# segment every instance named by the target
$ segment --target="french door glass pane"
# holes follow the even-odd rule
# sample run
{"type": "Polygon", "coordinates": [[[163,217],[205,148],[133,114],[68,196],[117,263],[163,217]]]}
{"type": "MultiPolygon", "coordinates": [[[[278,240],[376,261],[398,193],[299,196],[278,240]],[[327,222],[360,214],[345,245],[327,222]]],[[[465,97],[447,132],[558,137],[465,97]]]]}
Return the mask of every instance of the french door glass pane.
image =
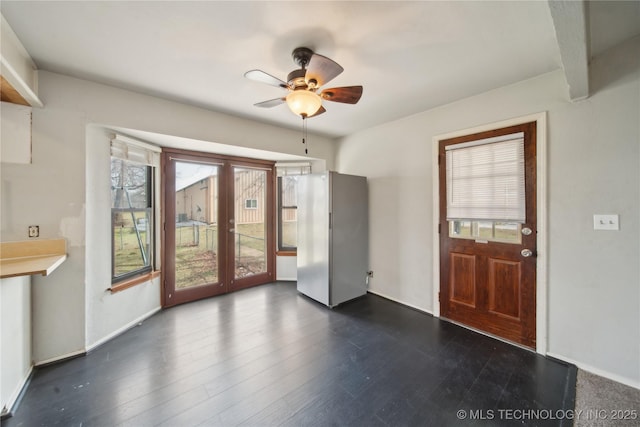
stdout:
{"type": "Polygon", "coordinates": [[[248,168],[234,167],[235,226],[234,231],[234,264],[235,278],[241,278],[265,272],[267,267],[266,262],[266,194],[267,175],[266,171],[248,168]]]}
{"type": "Polygon", "coordinates": [[[214,165],[176,161],[175,184],[176,192],[175,199],[176,203],[175,210],[175,286],[177,290],[218,282],[218,221],[219,167],[214,165]]]}

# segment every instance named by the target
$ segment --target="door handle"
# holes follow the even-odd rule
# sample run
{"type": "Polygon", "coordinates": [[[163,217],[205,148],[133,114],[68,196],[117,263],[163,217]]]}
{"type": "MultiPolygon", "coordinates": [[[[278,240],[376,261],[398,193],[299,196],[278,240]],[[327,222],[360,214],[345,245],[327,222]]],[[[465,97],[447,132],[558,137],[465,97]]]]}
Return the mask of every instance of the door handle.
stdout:
{"type": "Polygon", "coordinates": [[[231,233],[235,232],[235,229],[234,228],[230,228],[229,231],[231,233]]]}
{"type": "Polygon", "coordinates": [[[521,251],[521,255],[524,257],[530,257],[534,254],[533,253],[530,249],[524,249],[521,251]]]}

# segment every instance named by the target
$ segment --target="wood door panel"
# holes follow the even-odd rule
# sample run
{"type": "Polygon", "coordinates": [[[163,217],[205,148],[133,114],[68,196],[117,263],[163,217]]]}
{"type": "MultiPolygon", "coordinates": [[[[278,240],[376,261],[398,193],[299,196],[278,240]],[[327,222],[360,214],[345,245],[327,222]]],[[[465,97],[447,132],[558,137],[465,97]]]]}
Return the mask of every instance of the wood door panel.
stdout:
{"type": "Polygon", "coordinates": [[[476,256],[459,253],[450,253],[450,260],[449,297],[451,303],[463,304],[472,308],[476,308],[476,256]]]}
{"type": "Polygon", "coordinates": [[[505,128],[440,141],[439,152],[440,240],[440,312],[443,317],[535,349],[536,339],[536,256],[523,257],[521,250],[528,249],[536,253],[536,123],[532,122],[505,128]],[[449,224],[447,220],[445,146],[511,134],[524,132],[524,159],[526,203],[526,220],[522,227],[530,228],[532,233],[522,234],[520,243],[509,243],[448,236],[449,224]]]}
{"type": "Polygon", "coordinates": [[[521,322],[502,316],[497,316],[491,313],[486,312],[481,314],[468,312],[456,318],[451,319],[475,328],[520,344],[531,346],[535,344],[535,339],[532,341],[523,330],[521,322]]]}
{"type": "Polygon", "coordinates": [[[518,321],[520,320],[521,312],[521,296],[522,292],[521,285],[522,281],[521,266],[521,262],[492,258],[488,258],[488,309],[491,313],[502,316],[506,316],[518,321]]]}

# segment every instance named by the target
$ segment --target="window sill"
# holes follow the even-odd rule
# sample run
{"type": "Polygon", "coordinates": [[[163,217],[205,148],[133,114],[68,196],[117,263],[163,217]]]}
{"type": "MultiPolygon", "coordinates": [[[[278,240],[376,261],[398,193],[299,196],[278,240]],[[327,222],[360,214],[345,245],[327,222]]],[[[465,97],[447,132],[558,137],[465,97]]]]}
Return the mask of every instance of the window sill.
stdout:
{"type": "Polygon", "coordinates": [[[277,251],[276,254],[278,256],[297,256],[297,251],[277,251]]]}
{"type": "Polygon", "coordinates": [[[122,291],[143,283],[145,283],[155,278],[160,276],[160,271],[154,271],[149,273],[126,280],[112,285],[110,288],[106,289],[112,293],[122,292],[122,291]]]}

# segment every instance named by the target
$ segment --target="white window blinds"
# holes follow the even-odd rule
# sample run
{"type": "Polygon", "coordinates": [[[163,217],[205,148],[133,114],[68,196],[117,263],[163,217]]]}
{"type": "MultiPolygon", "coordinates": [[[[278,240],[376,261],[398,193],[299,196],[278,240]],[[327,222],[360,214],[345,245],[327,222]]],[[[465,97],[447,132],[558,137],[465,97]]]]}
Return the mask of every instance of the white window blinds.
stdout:
{"type": "Polygon", "coordinates": [[[310,174],[311,172],[311,164],[308,162],[280,162],[275,165],[277,173],[277,176],[299,175],[310,174]]]}
{"type": "Polygon", "coordinates": [[[525,209],[524,146],[524,134],[522,132],[508,135],[446,146],[447,220],[465,219],[470,220],[498,220],[525,223],[525,209]]]}
{"type": "Polygon", "coordinates": [[[160,167],[160,158],[161,148],[157,146],[120,135],[113,135],[111,141],[111,157],[136,163],[156,167],[160,167]]]}

